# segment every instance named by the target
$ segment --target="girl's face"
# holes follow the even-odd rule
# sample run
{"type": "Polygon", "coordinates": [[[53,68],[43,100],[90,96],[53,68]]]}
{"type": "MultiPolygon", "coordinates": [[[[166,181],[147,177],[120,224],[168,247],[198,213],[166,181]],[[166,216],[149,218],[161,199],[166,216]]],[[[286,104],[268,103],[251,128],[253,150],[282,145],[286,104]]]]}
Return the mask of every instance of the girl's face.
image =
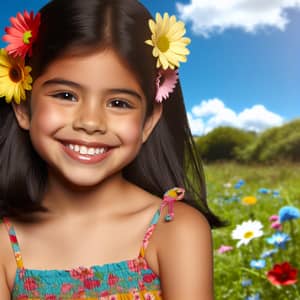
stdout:
{"type": "Polygon", "coordinates": [[[33,85],[31,104],[31,119],[23,114],[20,106],[16,105],[14,107],[20,126],[30,131],[30,135],[34,148],[49,166],[49,170],[59,174],[72,183],[79,186],[90,186],[95,185],[113,174],[117,174],[136,157],[143,143],[149,135],[159,119],[161,112],[161,105],[155,105],[154,113],[145,121],[146,107],[146,100],[142,90],[136,79],[112,50],[104,51],[82,56],[65,56],[53,62],[41,76],[37,78],[33,85]]]}

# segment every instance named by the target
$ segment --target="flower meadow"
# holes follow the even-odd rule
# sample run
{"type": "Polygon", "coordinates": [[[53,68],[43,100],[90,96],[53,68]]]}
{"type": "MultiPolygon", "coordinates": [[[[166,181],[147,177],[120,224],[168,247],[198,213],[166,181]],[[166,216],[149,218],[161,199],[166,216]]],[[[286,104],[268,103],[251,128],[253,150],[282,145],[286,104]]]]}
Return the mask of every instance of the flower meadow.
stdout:
{"type": "Polygon", "coordinates": [[[222,163],[204,166],[207,179],[209,205],[217,215],[227,222],[227,226],[213,231],[215,293],[215,299],[234,299],[257,300],[266,299],[293,300],[300,299],[300,183],[300,165],[248,166],[230,163],[222,163]]]}

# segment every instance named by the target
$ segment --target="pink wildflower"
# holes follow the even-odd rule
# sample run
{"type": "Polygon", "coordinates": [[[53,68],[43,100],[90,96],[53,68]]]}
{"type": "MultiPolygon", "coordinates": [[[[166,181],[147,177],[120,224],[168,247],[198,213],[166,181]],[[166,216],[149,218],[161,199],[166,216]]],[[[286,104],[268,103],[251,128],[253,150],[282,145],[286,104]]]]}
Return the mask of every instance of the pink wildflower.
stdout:
{"type": "Polygon", "coordinates": [[[278,215],[273,215],[269,217],[269,221],[271,222],[278,221],[279,217],[278,215]]]}
{"type": "Polygon", "coordinates": [[[233,247],[231,246],[223,245],[222,244],[218,250],[217,250],[219,254],[222,254],[229,251],[233,250],[233,247]]]}
{"type": "Polygon", "coordinates": [[[282,226],[280,222],[278,221],[276,221],[272,223],[271,226],[273,229],[278,230],[282,230],[282,226]]]}

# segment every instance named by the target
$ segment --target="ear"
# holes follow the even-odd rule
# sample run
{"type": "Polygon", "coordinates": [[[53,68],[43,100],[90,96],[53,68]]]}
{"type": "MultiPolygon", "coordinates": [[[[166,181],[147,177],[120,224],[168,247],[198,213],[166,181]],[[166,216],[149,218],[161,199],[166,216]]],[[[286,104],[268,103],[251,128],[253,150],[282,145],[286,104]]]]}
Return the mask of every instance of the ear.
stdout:
{"type": "Polygon", "coordinates": [[[147,140],[153,130],[158,122],[162,114],[163,109],[163,105],[160,103],[154,103],[154,106],[152,114],[148,117],[144,125],[143,132],[143,137],[142,139],[143,143],[147,140]]]}
{"type": "Polygon", "coordinates": [[[26,130],[29,130],[30,126],[30,119],[27,104],[24,102],[19,103],[21,104],[17,104],[13,102],[12,105],[15,115],[16,118],[20,127],[26,130]]]}

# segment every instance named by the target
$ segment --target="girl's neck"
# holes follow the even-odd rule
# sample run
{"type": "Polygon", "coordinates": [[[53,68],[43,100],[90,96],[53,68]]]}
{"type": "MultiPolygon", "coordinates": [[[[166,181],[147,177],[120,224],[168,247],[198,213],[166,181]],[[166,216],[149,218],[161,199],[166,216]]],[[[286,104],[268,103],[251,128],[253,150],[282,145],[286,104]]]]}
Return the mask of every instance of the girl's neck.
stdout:
{"type": "Polygon", "coordinates": [[[121,173],[114,174],[97,185],[92,187],[81,187],[75,186],[64,180],[49,172],[47,188],[42,201],[43,205],[50,209],[49,215],[53,217],[77,217],[91,215],[106,215],[116,213],[122,210],[124,206],[128,208],[128,202],[124,200],[124,195],[128,195],[128,193],[137,187],[134,186],[123,178],[121,173]]]}

